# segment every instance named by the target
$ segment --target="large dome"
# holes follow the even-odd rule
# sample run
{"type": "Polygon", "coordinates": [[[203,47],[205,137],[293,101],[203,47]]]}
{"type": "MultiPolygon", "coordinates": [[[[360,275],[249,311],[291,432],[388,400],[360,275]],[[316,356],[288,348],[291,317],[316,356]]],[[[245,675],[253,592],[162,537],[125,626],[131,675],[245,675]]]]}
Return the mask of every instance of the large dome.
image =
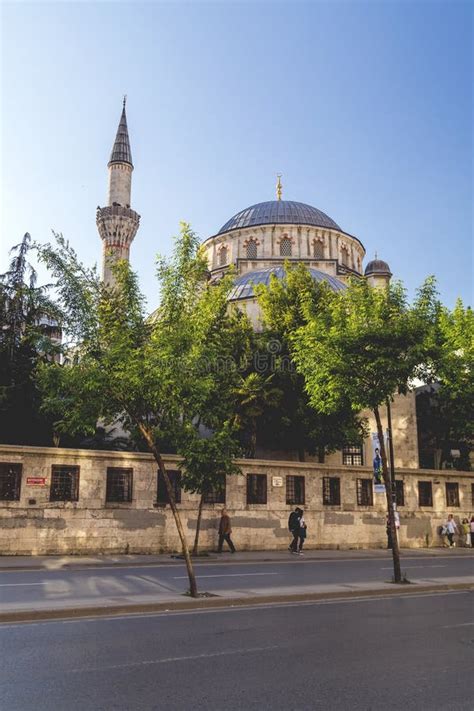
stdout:
{"type": "Polygon", "coordinates": [[[309,205],[300,202],[281,200],[275,200],[256,204],[241,211],[235,215],[219,230],[219,234],[237,229],[275,223],[309,225],[342,231],[341,229],[331,218],[321,211],[309,205]]]}
{"type": "MultiPolygon", "coordinates": [[[[285,268],[282,265],[248,272],[235,279],[234,286],[229,295],[228,300],[233,301],[243,299],[251,298],[255,296],[253,289],[254,285],[261,284],[269,286],[272,274],[278,279],[284,279],[286,274],[285,268]]],[[[335,277],[314,268],[308,268],[311,275],[316,282],[326,282],[333,291],[341,291],[346,289],[346,285],[335,277]]]]}

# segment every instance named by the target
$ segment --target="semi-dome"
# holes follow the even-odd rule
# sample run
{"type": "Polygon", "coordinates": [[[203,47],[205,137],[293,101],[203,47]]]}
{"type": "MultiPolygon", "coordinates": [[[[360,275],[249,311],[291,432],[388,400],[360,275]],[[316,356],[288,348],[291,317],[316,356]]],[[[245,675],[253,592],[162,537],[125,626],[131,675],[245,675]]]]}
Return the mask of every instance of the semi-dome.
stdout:
{"type": "MultiPolygon", "coordinates": [[[[279,279],[284,279],[286,275],[286,269],[282,266],[277,266],[264,269],[251,271],[240,276],[235,279],[234,286],[229,295],[228,300],[233,301],[255,297],[253,286],[259,284],[263,284],[268,286],[272,275],[279,279]]],[[[346,285],[338,279],[328,274],[314,268],[309,268],[312,278],[317,282],[326,282],[333,291],[341,291],[346,289],[346,285]]]]}
{"type": "Polygon", "coordinates": [[[368,263],[366,267],[364,272],[365,276],[375,275],[392,276],[390,268],[387,262],[376,258],[368,263]]]}
{"type": "Polygon", "coordinates": [[[340,227],[328,215],[314,207],[300,202],[281,200],[275,200],[255,204],[239,212],[223,225],[218,234],[225,233],[232,230],[261,225],[278,223],[285,224],[296,224],[316,226],[341,231],[340,227]]]}

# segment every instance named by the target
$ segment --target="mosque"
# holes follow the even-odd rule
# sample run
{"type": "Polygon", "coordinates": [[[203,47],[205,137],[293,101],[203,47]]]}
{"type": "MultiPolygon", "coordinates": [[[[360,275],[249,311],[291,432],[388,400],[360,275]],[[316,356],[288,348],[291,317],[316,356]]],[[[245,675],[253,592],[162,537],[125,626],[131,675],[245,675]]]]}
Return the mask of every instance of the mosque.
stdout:
{"type": "MultiPolygon", "coordinates": [[[[232,265],[236,274],[234,286],[228,299],[244,310],[256,328],[259,323],[259,309],[254,289],[255,284],[269,284],[271,275],[284,279],[284,263],[303,263],[309,270],[315,281],[327,283],[334,291],[343,290],[348,279],[354,276],[365,278],[375,287],[386,285],[392,276],[389,266],[385,261],[376,258],[363,267],[366,251],[360,239],[344,231],[333,219],[317,208],[304,203],[282,199],[282,183],[279,175],[277,183],[275,200],[258,203],[242,210],[229,219],[214,235],[207,238],[203,244],[208,260],[211,279],[218,281],[232,265]]],[[[140,215],[131,208],[131,189],[133,165],[126,115],[126,103],[124,99],[121,117],[108,165],[109,176],[107,206],[97,208],[96,222],[103,245],[102,274],[105,283],[113,283],[111,266],[115,260],[124,259],[129,260],[131,246],[140,225],[140,215]]],[[[413,394],[395,397],[392,410],[393,418],[394,444],[399,441],[395,462],[397,466],[418,468],[418,445],[415,398],[413,394]]],[[[353,465],[371,462],[374,439],[369,438],[362,446],[348,447],[346,452],[342,452],[342,463],[353,465]]],[[[274,458],[291,459],[294,455],[283,450],[279,454],[272,452],[274,458]]],[[[328,462],[341,463],[341,452],[336,452],[328,458],[328,462]]],[[[375,432],[376,428],[369,413],[362,413],[368,416],[370,429],[375,432]]]]}
{"type": "MultiPolygon", "coordinates": [[[[378,259],[371,260],[363,271],[363,262],[366,252],[362,243],[357,237],[346,232],[331,218],[319,209],[304,203],[282,199],[281,175],[277,177],[276,200],[258,203],[242,210],[229,219],[216,234],[206,239],[203,245],[208,260],[211,279],[218,280],[232,265],[237,275],[234,287],[229,298],[243,307],[254,321],[258,315],[253,286],[261,283],[268,284],[272,275],[283,279],[285,262],[305,264],[316,281],[324,281],[335,291],[343,290],[345,281],[352,276],[365,276],[373,286],[384,285],[392,278],[388,263],[378,259]]],[[[108,282],[112,281],[111,264],[116,259],[129,259],[130,247],[139,227],[140,215],[131,208],[131,186],[133,166],[124,99],[122,113],[108,165],[109,175],[108,205],[97,209],[97,227],[103,243],[103,279],[108,282]]]]}

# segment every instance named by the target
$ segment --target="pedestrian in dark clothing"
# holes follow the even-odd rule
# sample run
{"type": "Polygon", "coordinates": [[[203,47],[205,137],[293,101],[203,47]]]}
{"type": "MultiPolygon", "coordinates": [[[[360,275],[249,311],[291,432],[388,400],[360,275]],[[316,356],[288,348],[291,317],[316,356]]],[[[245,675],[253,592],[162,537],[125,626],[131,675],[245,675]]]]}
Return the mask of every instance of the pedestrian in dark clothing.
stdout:
{"type": "Polygon", "coordinates": [[[293,537],[293,539],[289,545],[289,549],[291,552],[296,554],[298,551],[298,544],[300,536],[300,522],[303,512],[298,506],[289,516],[288,525],[289,530],[293,537]]]}
{"type": "Polygon", "coordinates": [[[392,535],[391,531],[389,515],[388,513],[386,516],[386,524],[387,544],[387,549],[392,549],[393,547],[392,535]]]}
{"type": "Polygon", "coordinates": [[[231,539],[231,535],[232,531],[230,518],[225,508],[221,513],[221,517],[219,527],[219,534],[218,553],[222,553],[223,542],[226,541],[232,553],[237,552],[231,539]]]}

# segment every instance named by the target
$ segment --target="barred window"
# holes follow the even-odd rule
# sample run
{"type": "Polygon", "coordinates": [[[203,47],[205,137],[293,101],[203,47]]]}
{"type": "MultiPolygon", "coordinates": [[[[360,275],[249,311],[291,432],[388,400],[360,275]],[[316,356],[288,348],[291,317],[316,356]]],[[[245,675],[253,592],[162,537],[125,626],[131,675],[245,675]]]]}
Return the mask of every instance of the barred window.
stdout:
{"type": "Polygon", "coordinates": [[[318,240],[317,239],[314,243],[314,247],[313,251],[314,255],[314,258],[319,259],[324,259],[324,245],[322,241],[318,240]]]}
{"type": "Polygon", "coordinates": [[[267,474],[247,474],[247,504],[267,504],[267,474]]]}
{"type": "Polygon", "coordinates": [[[80,468],[77,466],[57,465],[53,465],[52,468],[50,492],[50,501],[78,501],[79,487],[79,474],[80,468]]]}
{"type": "Polygon", "coordinates": [[[357,479],[357,504],[361,506],[373,506],[373,492],[372,479],[357,479]]]}
{"type": "Polygon", "coordinates": [[[472,483],[471,486],[471,502],[474,509],[474,483],[472,483]]]}
{"type": "Polygon", "coordinates": [[[133,468],[117,468],[107,468],[106,495],[106,502],[124,503],[128,503],[132,501],[133,478],[133,468]]]}
{"type": "Polygon", "coordinates": [[[397,507],[402,507],[405,505],[404,496],[404,481],[400,480],[393,481],[393,486],[395,498],[395,502],[397,507]]]}
{"type": "Polygon", "coordinates": [[[419,506],[428,507],[432,507],[433,503],[432,496],[432,483],[429,481],[418,481],[418,494],[419,506]]]}
{"type": "Polygon", "coordinates": [[[363,463],[363,448],[361,444],[359,445],[347,446],[343,448],[342,453],[343,464],[353,466],[361,466],[363,463]]]}
{"type": "Polygon", "coordinates": [[[20,498],[20,494],[22,470],[22,464],[12,463],[2,463],[0,465],[0,500],[7,501],[18,501],[20,498]]]}
{"type": "Polygon", "coordinates": [[[459,494],[459,484],[454,482],[446,482],[446,503],[448,507],[460,507],[459,494]]]}
{"type": "Polygon", "coordinates": [[[305,476],[298,476],[290,475],[286,477],[286,504],[290,505],[305,504],[305,476]]]}
{"type": "MultiPolygon", "coordinates": [[[[181,472],[177,470],[167,470],[168,475],[174,495],[175,503],[181,503],[181,472]]],[[[168,492],[163,476],[159,470],[158,472],[157,487],[157,503],[167,504],[170,503],[168,492]]]]}
{"type": "Polygon", "coordinates": [[[322,482],[323,492],[323,505],[340,505],[341,501],[340,492],[340,479],[337,477],[324,477],[322,482]]]}
{"type": "Polygon", "coordinates": [[[257,245],[256,241],[252,239],[248,243],[246,247],[246,255],[248,259],[256,259],[257,257],[257,245]]]}
{"type": "Polygon", "coordinates": [[[225,266],[228,262],[228,248],[224,246],[219,250],[218,256],[219,258],[219,266],[225,266]]]}
{"type": "Polygon", "coordinates": [[[292,255],[292,243],[291,239],[287,237],[283,237],[280,242],[280,256],[287,257],[291,257],[292,255]]]}
{"type": "Polygon", "coordinates": [[[209,490],[204,493],[203,499],[205,504],[226,504],[226,483],[224,478],[220,486],[216,486],[209,490]]]}

